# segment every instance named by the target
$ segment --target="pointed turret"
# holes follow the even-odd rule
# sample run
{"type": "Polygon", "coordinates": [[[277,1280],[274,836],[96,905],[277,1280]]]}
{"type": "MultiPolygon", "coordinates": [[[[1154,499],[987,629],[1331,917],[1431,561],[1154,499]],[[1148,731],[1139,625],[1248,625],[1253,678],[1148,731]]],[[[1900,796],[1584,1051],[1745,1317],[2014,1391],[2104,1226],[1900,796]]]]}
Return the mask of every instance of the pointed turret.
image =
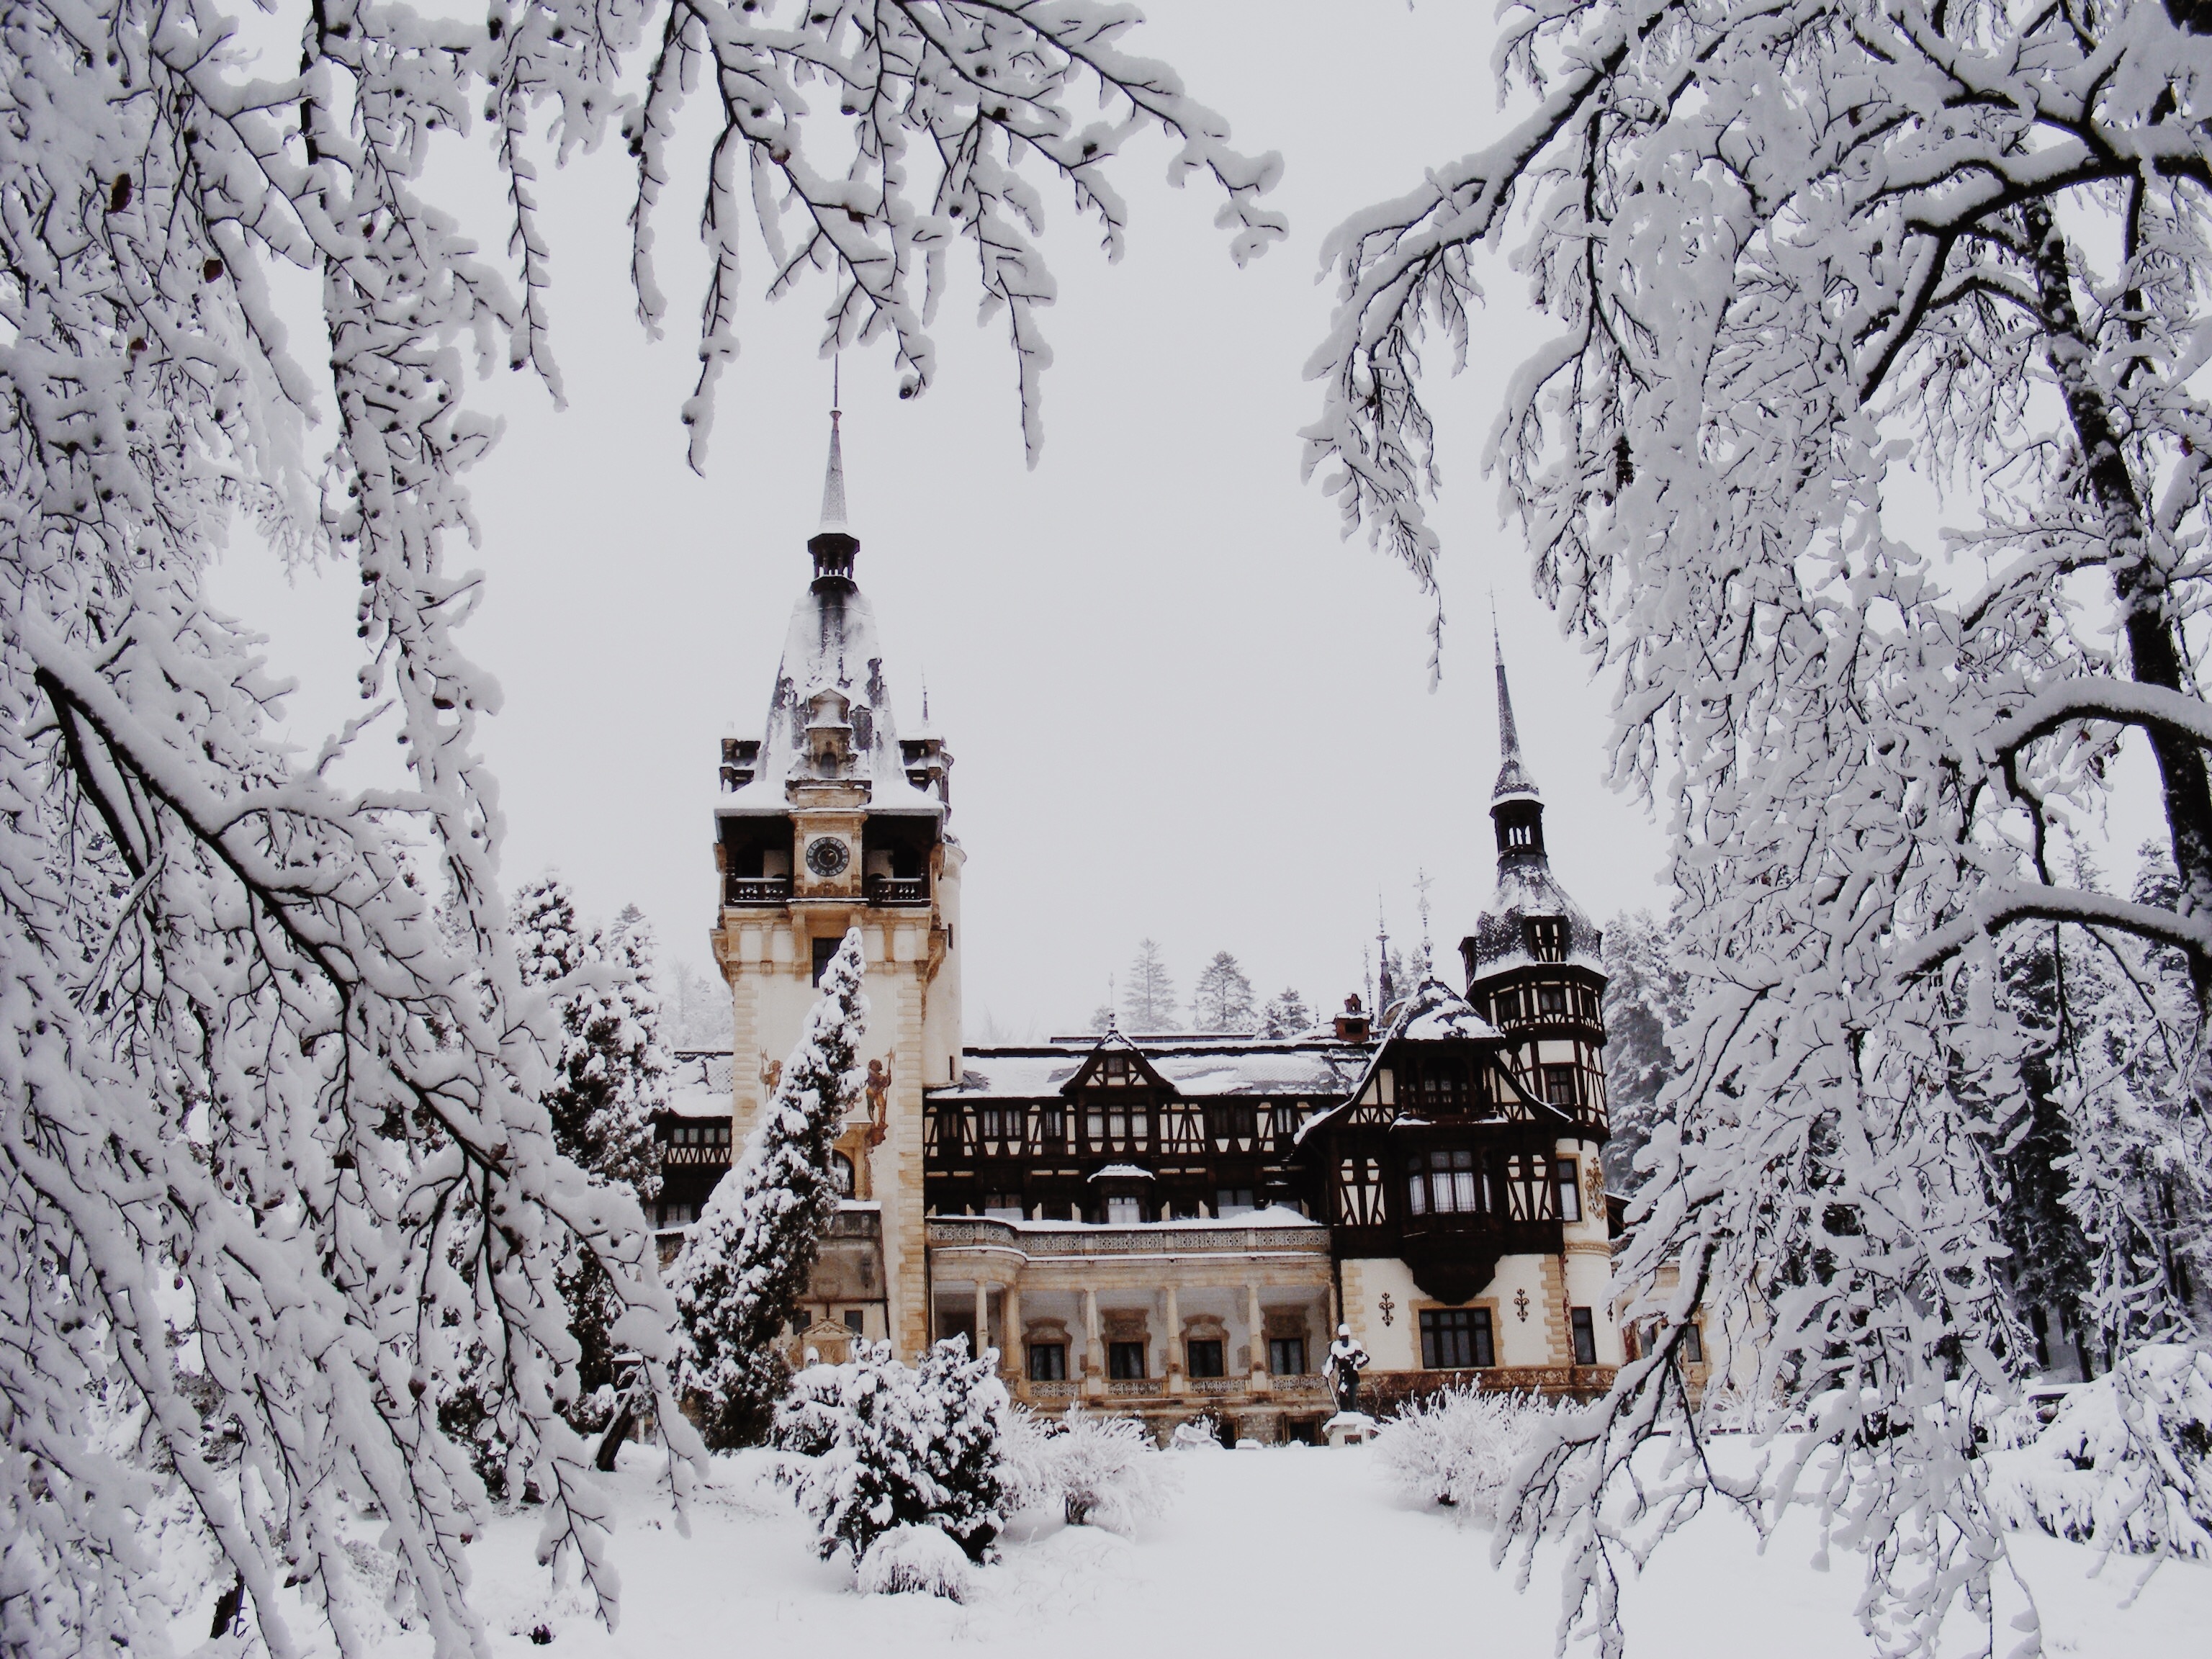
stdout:
{"type": "Polygon", "coordinates": [[[852,586],[854,560],[860,544],[847,530],[847,507],[840,426],[841,410],[833,406],[830,415],[832,423],[819,528],[807,544],[814,563],[817,590],[827,583],[852,586]]]}
{"type": "Polygon", "coordinates": [[[1477,933],[1462,942],[1462,949],[1470,981],[1529,961],[1577,961],[1597,966],[1600,935],[1553,878],[1544,838],[1544,803],[1522,754],[1502,648],[1494,629],[1500,763],[1491,804],[1498,861],[1498,888],[1477,924],[1477,933]]]}

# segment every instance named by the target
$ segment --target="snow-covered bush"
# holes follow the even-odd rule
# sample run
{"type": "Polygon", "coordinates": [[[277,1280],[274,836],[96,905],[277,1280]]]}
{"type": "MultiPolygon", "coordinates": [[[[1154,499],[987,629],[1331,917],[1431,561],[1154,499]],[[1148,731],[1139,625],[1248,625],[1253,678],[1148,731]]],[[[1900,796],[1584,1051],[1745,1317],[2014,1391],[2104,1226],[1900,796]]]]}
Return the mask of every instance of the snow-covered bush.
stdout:
{"type": "Polygon", "coordinates": [[[2212,1559],[2212,1352],[2163,1343],[2138,1349],[2106,1376],[2069,1392],[2050,1424],[1990,1454],[1990,1503],[2010,1525],[2038,1527],[2053,1535],[2125,1553],[2212,1559]]]}
{"type": "Polygon", "coordinates": [[[755,1445],[766,1435],[790,1372],[775,1346],[795,1317],[840,1197],[830,1166],[833,1142],[864,1086],[857,1048],[869,1009],[861,990],[865,959],[860,933],[854,928],[822,975],[820,999],[735,1167],[718,1182],[673,1269],[675,1297],[694,1351],[684,1379],[702,1407],[710,1447],[755,1445]]]}
{"type": "Polygon", "coordinates": [[[862,1594],[921,1593],[963,1602],[971,1591],[969,1561],[960,1547],[934,1525],[902,1525],[879,1536],[868,1547],[857,1565],[857,1587],[862,1594]]]}
{"type": "Polygon", "coordinates": [[[1176,1491],[1179,1479],[1140,1422],[1134,1419],[1089,1417],[1073,1404],[1064,1417],[1048,1419],[1018,1407],[1010,1413],[1003,1441],[1002,1474],[1009,1511],[1056,1504],[1070,1525],[1090,1525],[1127,1535],[1142,1522],[1163,1512],[1176,1491]]]}
{"type": "Polygon", "coordinates": [[[810,1367],[775,1413],[775,1437],[778,1448],[794,1454],[781,1474],[815,1524],[822,1555],[846,1548],[858,1563],[880,1536],[898,1527],[929,1526],[943,1533],[971,1559],[981,1560],[1002,1527],[1007,1509],[1000,1462],[1009,1401],[988,1360],[969,1357],[964,1336],[936,1344],[917,1370],[893,1358],[889,1345],[862,1343],[846,1365],[810,1367]]]}
{"type": "Polygon", "coordinates": [[[1530,1443],[1530,1431],[1546,1407],[1519,1395],[1453,1389],[1407,1401],[1396,1416],[1382,1423],[1375,1438],[1376,1455],[1399,1489],[1421,1501],[1451,1506],[1480,1519],[1496,1519],[1510,1475],[1530,1443]]]}

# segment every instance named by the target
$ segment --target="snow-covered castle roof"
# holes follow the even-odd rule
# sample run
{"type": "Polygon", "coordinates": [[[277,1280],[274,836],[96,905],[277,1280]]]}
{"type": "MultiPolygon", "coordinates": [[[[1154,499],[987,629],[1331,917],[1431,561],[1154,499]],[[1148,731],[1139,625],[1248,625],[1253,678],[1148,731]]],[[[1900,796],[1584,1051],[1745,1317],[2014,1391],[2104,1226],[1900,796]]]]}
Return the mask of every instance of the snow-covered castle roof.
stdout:
{"type": "Polygon", "coordinates": [[[901,746],[872,609],[851,574],[860,543],[848,531],[838,410],[834,409],[820,526],[808,544],[816,574],[793,609],[752,775],[743,786],[717,799],[718,816],[787,811],[793,783],[841,781],[866,786],[870,811],[942,814],[943,802],[910,781],[901,746]]]}

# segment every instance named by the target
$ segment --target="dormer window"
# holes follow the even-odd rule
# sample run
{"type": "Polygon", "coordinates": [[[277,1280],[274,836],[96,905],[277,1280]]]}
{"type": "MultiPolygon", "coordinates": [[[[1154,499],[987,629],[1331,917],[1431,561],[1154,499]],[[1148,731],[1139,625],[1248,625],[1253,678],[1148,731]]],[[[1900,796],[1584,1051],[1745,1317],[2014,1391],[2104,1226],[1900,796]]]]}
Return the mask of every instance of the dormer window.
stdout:
{"type": "Polygon", "coordinates": [[[1526,850],[1534,847],[1534,830],[1532,825],[1525,822],[1509,823],[1506,827],[1506,844],[1509,850],[1526,850]]]}
{"type": "Polygon", "coordinates": [[[1525,920],[1528,953],[1538,962],[1563,962],[1566,957],[1569,937],[1568,923],[1563,917],[1532,917],[1525,920]]]}

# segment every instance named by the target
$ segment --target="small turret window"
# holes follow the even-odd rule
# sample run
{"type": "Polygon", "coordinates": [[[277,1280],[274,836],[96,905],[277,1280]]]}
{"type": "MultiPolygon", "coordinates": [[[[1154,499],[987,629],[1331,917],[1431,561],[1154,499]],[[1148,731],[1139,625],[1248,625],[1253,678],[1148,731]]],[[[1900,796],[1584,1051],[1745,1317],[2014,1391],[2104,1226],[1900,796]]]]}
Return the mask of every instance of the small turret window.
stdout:
{"type": "Polygon", "coordinates": [[[1568,927],[1565,919],[1559,917],[1528,918],[1526,924],[1528,949],[1530,955],[1540,962],[1558,962],[1565,960],[1568,944],[1568,927]]]}
{"type": "Polygon", "coordinates": [[[1505,827],[1505,839],[1508,849],[1527,849],[1534,845],[1534,826],[1525,821],[1508,823],[1505,827]]]}

